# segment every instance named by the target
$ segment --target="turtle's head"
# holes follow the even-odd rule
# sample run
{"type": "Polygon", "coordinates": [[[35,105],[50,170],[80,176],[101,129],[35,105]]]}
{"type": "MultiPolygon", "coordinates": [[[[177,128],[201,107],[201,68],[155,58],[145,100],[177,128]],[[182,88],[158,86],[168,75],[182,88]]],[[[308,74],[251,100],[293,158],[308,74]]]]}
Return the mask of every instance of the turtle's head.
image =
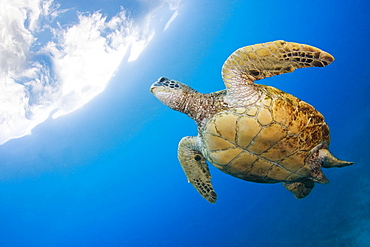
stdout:
{"type": "Polygon", "coordinates": [[[163,103],[173,109],[181,112],[186,113],[187,109],[186,108],[188,102],[187,101],[192,98],[192,95],[199,93],[188,86],[180,82],[173,80],[168,79],[164,77],[160,77],[155,83],[153,83],[150,89],[151,93],[163,103]]]}

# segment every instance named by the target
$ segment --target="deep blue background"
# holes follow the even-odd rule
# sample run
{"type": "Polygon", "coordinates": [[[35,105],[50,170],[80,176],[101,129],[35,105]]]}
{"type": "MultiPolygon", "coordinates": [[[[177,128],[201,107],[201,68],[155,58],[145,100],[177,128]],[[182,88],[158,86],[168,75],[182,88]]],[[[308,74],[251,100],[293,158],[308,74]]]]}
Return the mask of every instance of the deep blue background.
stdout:
{"type": "Polygon", "coordinates": [[[158,33],[139,59],[129,64],[124,63],[105,91],[86,106],[68,115],[47,122],[35,128],[32,135],[7,142],[0,149],[0,246],[302,246],[370,246],[370,196],[369,140],[370,108],[368,98],[370,86],[370,48],[369,43],[370,1],[272,1],[226,1],[184,1],[180,9],[180,14],[167,32],[158,33]],[[317,185],[311,194],[303,200],[297,200],[281,185],[264,185],[246,182],[224,174],[211,166],[213,184],[219,196],[218,202],[212,205],[203,199],[187,181],[177,160],[177,143],[183,136],[196,135],[196,127],[191,119],[164,106],[149,93],[149,86],[161,75],[181,81],[204,93],[224,89],[220,74],[221,67],[226,58],[238,47],[280,39],[309,44],[320,48],[332,54],[337,60],[328,67],[298,70],[293,73],[266,79],[259,82],[277,87],[310,103],[323,113],[331,129],[332,137],[331,151],[342,159],[355,162],[355,166],[324,171],[331,183],[327,185],[317,185]]]}

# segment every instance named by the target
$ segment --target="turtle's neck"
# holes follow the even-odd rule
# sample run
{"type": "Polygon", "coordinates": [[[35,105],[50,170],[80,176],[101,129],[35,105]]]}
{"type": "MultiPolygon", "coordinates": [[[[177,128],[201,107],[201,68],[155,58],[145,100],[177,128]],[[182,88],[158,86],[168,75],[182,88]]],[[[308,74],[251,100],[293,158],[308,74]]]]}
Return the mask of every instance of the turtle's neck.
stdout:
{"type": "Polygon", "coordinates": [[[221,110],[228,108],[224,100],[225,90],[220,91],[208,94],[203,94],[196,91],[192,92],[189,92],[180,99],[179,104],[179,108],[174,109],[186,114],[191,118],[197,122],[198,128],[202,128],[206,121],[216,113],[221,110]]]}
{"type": "Polygon", "coordinates": [[[229,84],[227,96],[225,98],[225,102],[231,107],[245,107],[254,104],[259,100],[262,95],[262,93],[260,89],[260,85],[256,84],[248,84],[241,80],[234,80],[233,84],[229,84]]]}

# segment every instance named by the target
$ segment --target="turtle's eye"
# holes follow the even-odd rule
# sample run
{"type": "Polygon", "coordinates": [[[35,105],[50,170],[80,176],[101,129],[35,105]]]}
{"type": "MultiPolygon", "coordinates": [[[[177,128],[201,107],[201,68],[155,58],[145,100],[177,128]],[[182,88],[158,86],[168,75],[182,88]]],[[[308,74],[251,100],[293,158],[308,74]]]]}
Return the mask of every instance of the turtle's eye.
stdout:
{"type": "Polygon", "coordinates": [[[203,158],[199,155],[197,155],[193,158],[197,161],[199,161],[203,158]]]}

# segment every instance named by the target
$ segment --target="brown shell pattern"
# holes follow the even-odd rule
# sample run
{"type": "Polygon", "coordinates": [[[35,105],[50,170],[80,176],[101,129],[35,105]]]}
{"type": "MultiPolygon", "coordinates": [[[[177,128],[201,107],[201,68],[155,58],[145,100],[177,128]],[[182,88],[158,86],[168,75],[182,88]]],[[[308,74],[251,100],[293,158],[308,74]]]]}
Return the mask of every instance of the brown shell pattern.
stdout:
{"type": "Polygon", "coordinates": [[[329,143],[329,130],[322,115],[310,105],[289,94],[283,92],[275,88],[260,85],[261,89],[265,92],[265,96],[252,106],[244,108],[236,108],[221,112],[215,115],[208,123],[201,134],[204,141],[204,153],[212,164],[226,173],[248,181],[272,183],[272,182],[291,181],[307,176],[310,170],[305,164],[305,158],[314,147],[322,143],[329,143]]]}

